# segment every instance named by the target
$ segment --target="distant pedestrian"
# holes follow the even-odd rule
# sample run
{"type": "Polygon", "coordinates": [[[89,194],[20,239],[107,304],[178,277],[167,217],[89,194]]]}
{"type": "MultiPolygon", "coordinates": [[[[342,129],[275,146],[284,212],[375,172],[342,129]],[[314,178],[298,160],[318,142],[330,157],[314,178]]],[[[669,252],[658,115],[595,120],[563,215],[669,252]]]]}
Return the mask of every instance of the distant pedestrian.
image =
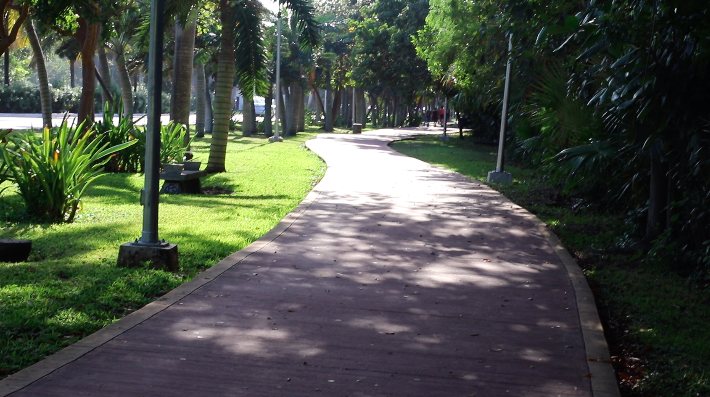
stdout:
{"type": "Polygon", "coordinates": [[[440,121],[442,126],[444,125],[445,121],[445,116],[446,114],[444,108],[442,107],[439,113],[440,117],[440,121]]]}

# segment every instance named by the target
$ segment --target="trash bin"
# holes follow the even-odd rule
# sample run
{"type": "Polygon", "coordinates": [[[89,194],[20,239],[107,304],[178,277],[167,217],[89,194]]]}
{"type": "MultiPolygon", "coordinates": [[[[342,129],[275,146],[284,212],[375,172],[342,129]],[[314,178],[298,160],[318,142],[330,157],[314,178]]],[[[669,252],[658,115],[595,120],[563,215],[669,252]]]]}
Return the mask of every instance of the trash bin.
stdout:
{"type": "Polygon", "coordinates": [[[362,132],[362,124],[358,123],[353,123],[352,129],[352,133],[355,134],[361,134],[362,132]]]}

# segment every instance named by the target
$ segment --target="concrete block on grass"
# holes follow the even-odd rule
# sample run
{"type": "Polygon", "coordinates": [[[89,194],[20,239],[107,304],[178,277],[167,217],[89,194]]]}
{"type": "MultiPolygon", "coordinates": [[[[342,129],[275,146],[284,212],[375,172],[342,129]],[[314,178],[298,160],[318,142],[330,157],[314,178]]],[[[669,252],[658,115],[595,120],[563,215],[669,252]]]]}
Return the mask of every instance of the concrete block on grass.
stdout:
{"type": "Polygon", "coordinates": [[[143,245],[132,242],[121,245],[119,252],[117,267],[140,267],[146,264],[149,268],[156,269],[161,269],[175,272],[179,270],[178,253],[177,245],[168,243],[154,246],[143,245]]]}

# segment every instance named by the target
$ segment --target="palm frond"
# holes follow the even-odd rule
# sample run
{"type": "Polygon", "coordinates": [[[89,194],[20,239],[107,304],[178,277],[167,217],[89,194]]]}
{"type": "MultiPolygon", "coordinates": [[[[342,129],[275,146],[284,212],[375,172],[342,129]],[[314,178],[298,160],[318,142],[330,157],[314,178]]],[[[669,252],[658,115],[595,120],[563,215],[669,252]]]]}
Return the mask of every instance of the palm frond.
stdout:
{"type": "Polygon", "coordinates": [[[264,12],[259,0],[241,0],[234,3],[234,20],[235,64],[235,74],[238,79],[242,94],[246,98],[250,98],[254,92],[264,93],[268,87],[268,83],[265,73],[267,62],[267,57],[263,43],[263,35],[260,15],[264,12]]]}
{"type": "Polygon", "coordinates": [[[292,12],[297,21],[297,27],[300,32],[300,45],[303,49],[317,46],[321,39],[321,28],[315,16],[315,10],[310,0],[279,0],[279,5],[284,5],[292,12]]]}

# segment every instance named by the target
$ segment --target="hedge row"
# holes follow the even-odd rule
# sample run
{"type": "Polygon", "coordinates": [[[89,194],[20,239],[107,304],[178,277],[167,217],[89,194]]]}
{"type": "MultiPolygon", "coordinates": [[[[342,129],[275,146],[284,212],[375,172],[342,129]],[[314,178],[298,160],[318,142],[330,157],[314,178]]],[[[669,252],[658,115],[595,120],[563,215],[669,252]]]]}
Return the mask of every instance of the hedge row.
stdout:
{"type": "MultiPolygon", "coordinates": [[[[29,84],[16,83],[8,86],[0,85],[0,113],[41,113],[41,105],[39,91],[37,86],[29,84]]],[[[51,87],[52,107],[52,113],[77,112],[81,93],[81,87],[58,87],[60,88],[51,87]]],[[[134,94],[134,104],[133,109],[134,113],[145,113],[147,108],[147,90],[143,87],[139,87],[134,94]]],[[[95,111],[99,113],[103,112],[103,106],[101,98],[101,92],[98,88],[95,93],[95,111]]],[[[162,107],[163,112],[169,112],[169,96],[164,94],[162,107]]],[[[120,92],[115,91],[112,94],[115,100],[120,100],[121,97],[120,92]]]]}

